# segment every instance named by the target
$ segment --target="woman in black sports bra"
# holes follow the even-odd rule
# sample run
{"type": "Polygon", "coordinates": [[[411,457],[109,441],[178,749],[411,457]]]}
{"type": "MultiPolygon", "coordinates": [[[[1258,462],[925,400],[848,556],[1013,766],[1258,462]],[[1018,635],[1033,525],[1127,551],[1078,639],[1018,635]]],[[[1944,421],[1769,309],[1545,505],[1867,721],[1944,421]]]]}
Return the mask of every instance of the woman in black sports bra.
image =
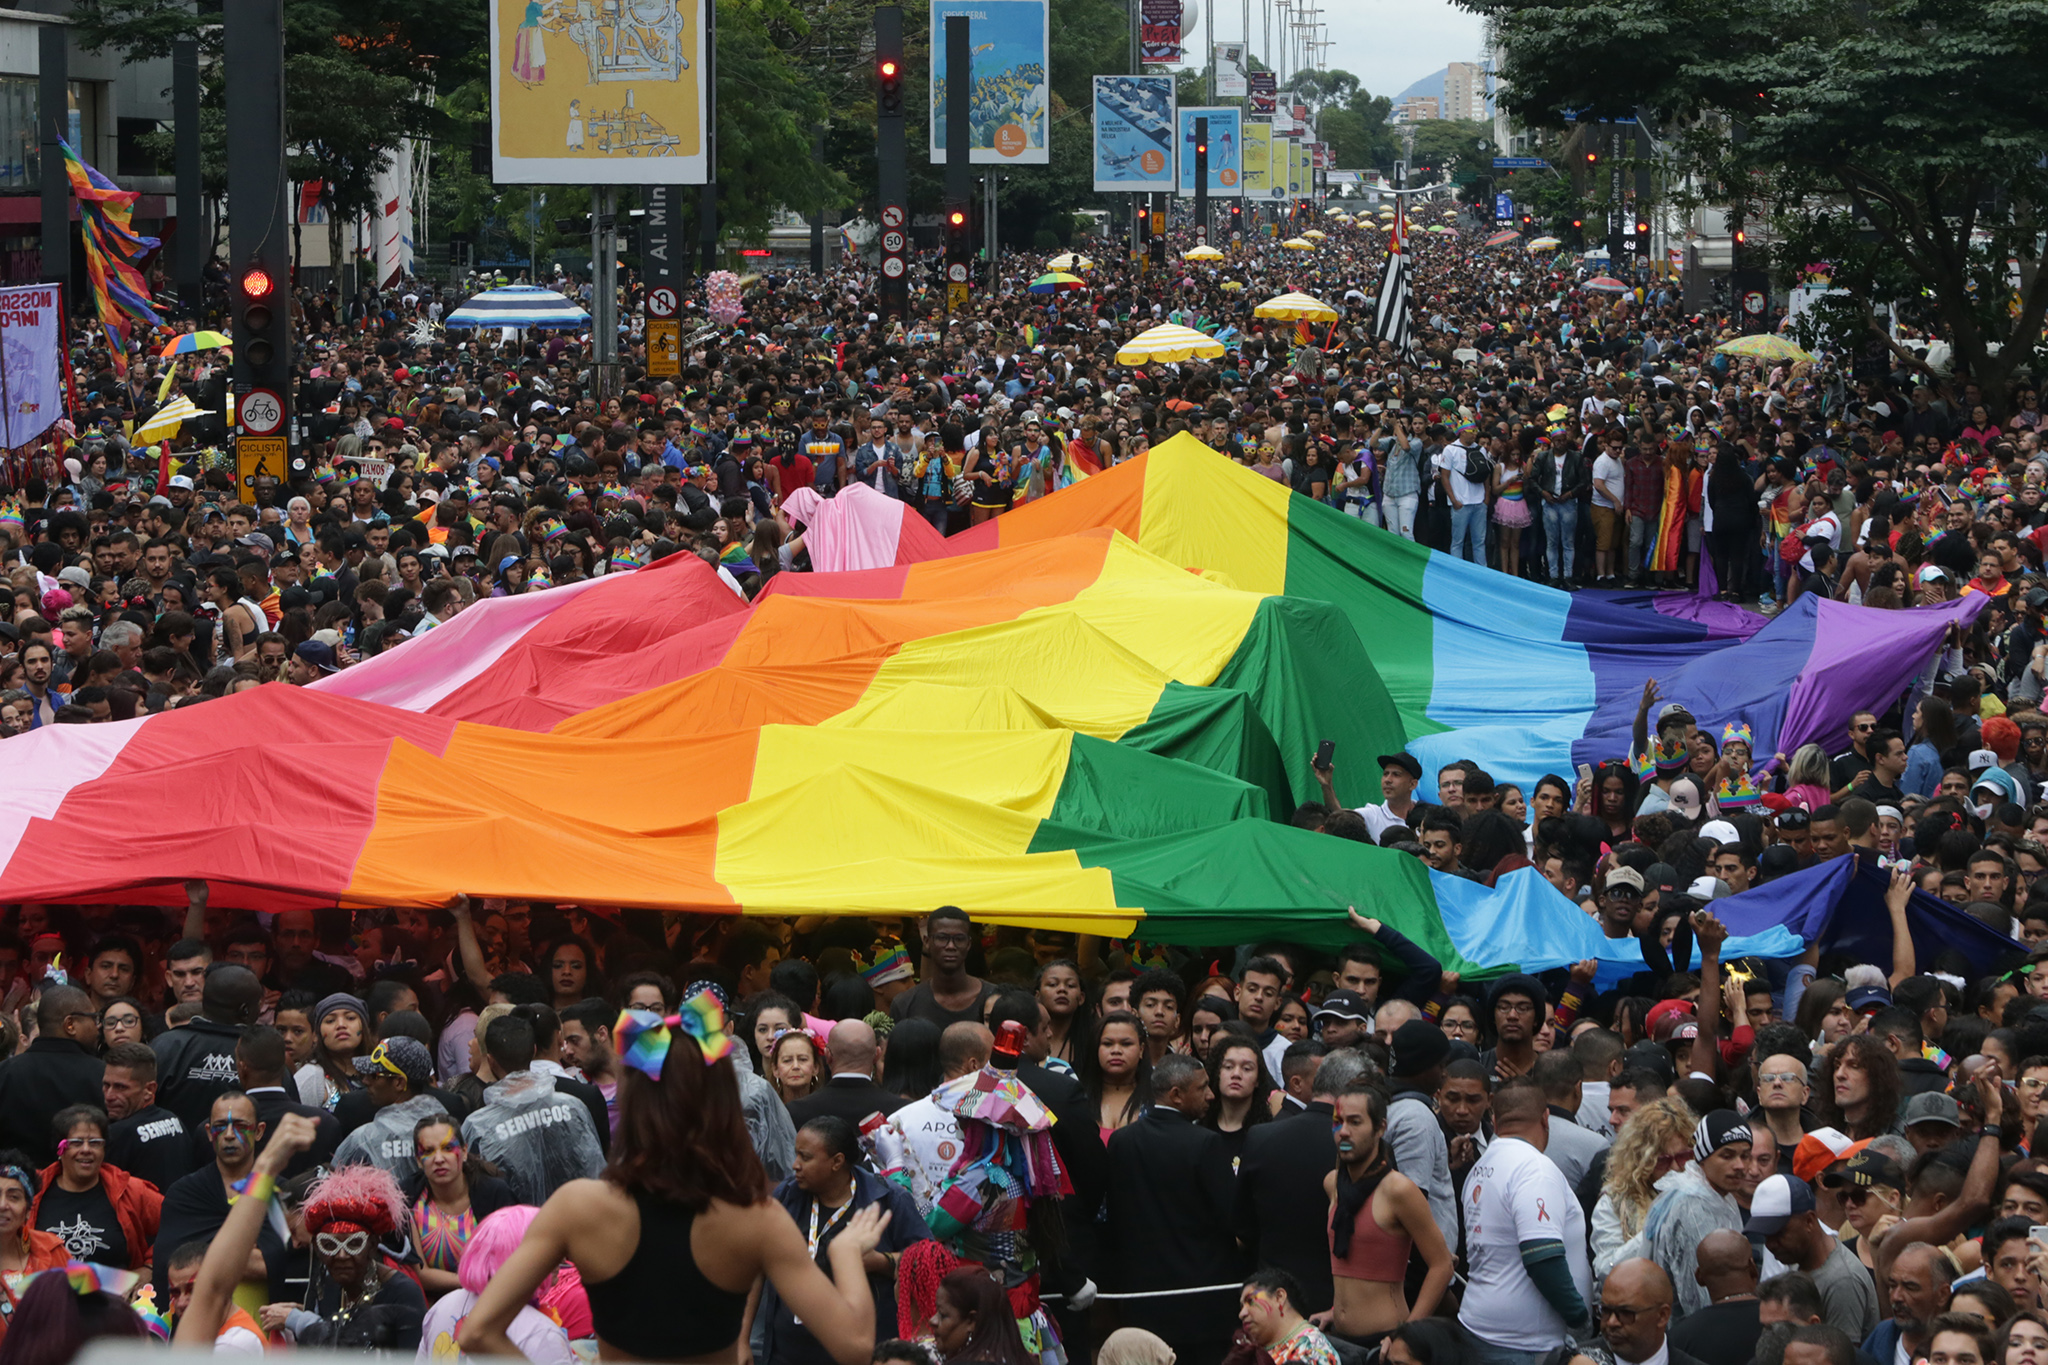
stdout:
{"type": "Polygon", "coordinates": [[[626,1011],[614,1029],[614,1046],[622,1063],[618,1124],[603,1177],[570,1182],[552,1195],[459,1330],[460,1347],[471,1354],[518,1355],[505,1330],[544,1278],[566,1259],[578,1267],[589,1301],[602,1359],[717,1363],[735,1361],[744,1304],[757,1277],[764,1274],[810,1332],[841,1365],[867,1365],[876,1340],[874,1304],[862,1261],[889,1220],[877,1205],[856,1213],[829,1247],[830,1277],[818,1268],[789,1213],[774,1200],[745,1126],[722,1008],[710,992],[702,992],[665,1020],[648,1011],[626,1011]]]}

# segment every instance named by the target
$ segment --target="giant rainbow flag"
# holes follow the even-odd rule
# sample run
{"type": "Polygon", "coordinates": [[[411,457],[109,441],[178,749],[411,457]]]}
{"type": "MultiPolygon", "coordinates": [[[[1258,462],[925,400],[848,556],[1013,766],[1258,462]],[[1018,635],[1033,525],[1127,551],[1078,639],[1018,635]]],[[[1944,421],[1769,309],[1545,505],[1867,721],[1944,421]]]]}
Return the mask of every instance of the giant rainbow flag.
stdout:
{"type": "MultiPolygon", "coordinates": [[[[1754,650],[1778,622],[1745,641],[1636,602],[1532,614],[1544,601],[1499,576],[1477,577],[1297,498],[1190,442],[1171,442],[911,564],[780,577],[749,607],[692,556],[562,589],[477,604],[448,625],[309,689],[274,685],[127,723],[46,728],[0,743],[0,901],[180,901],[185,879],[204,878],[221,906],[442,905],[456,894],[760,915],[912,913],[956,903],[982,919],[1206,945],[1277,936],[1330,947],[1353,938],[1346,907],[1389,921],[1468,978],[1598,957],[1613,975],[1640,961],[1632,940],[1614,942],[1529,868],[1489,886],[1432,872],[1412,857],[1290,827],[1285,816],[1316,791],[1308,760],[1321,739],[1337,742],[1339,796],[1356,805],[1376,796],[1374,755],[1399,747],[1501,740],[1500,770],[1519,772],[1504,740],[1519,714],[1590,735],[1606,667],[1702,669],[1754,650]],[[103,857],[82,855],[78,830],[116,831],[103,857]],[[1600,621],[1649,633],[1634,641],[1585,639],[1600,621]],[[1441,661],[1461,647],[1493,651],[1486,659],[1441,661]]],[[[1781,953],[1832,933],[1849,885],[1811,879],[1726,902],[1739,950],[1781,953]]],[[[1933,902],[1913,914],[1944,934],[1950,909],[1933,902]]],[[[1892,667],[1874,643],[1862,667],[1892,667]]],[[[1812,668],[1819,626],[1801,636],[1812,668]]],[[[1889,647],[1917,649],[1918,626],[1889,647]]]]}

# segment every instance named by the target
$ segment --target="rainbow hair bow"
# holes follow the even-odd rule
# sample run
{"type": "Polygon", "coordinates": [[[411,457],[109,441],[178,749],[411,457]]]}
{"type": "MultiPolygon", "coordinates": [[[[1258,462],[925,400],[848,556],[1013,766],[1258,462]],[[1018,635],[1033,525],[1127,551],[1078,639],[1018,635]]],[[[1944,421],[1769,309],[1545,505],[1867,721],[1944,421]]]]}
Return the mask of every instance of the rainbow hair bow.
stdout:
{"type": "Polygon", "coordinates": [[[614,1045],[621,1062],[658,1081],[678,1028],[695,1040],[706,1065],[724,1058],[734,1047],[734,1038],[726,1031],[724,1010],[712,992],[702,990],[684,1001],[677,1014],[664,1018],[654,1012],[643,1010],[623,1010],[614,1027],[614,1045]]]}

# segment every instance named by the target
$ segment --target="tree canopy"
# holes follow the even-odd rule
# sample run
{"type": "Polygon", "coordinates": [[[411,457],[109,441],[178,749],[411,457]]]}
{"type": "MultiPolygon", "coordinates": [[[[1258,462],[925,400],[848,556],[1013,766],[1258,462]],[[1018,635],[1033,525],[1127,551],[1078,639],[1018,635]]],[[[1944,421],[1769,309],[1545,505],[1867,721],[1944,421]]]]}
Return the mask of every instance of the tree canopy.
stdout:
{"type": "Polygon", "coordinates": [[[1501,99],[1525,123],[1555,127],[1576,120],[1646,118],[1669,150],[1667,178],[1704,202],[1726,205],[1743,221],[1767,224],[1769,262],[1786,281],[1821,265],[1863,319],[1873,304],[1893,303],[1927,316],[1953,347],[1958,371],[1981,384],[1995,407],[2013,376],[2037,358],[2048,289],[2039,266],[2044,200],[2048,200],[2048,95],[2033,76],[2048,65],[2048,3],[2043,0],[1792,0],[1766,7],[1730,0],[1459,0],[1495,22],[1503,51],[1501,99]]]}

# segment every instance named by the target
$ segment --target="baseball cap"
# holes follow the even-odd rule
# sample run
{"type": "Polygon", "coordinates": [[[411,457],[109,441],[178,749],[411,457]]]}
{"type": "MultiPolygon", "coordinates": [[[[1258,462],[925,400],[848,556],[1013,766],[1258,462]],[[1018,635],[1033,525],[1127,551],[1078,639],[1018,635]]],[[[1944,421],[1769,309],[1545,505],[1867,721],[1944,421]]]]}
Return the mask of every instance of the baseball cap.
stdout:
{"type": "Polygon", "coordinates": [[[1673,719],[1682,719],[1697,722],[1690,710],[1681,703],[1673,701],[1665,704],[1660,710],[1657,717],[1657,723],[1660,727],[1665,721],[1673,719]]]}
{"type": "Polygon", "coordinates": [[[174,475],[168,481],[167,486],[172,489],[180,489],[191,492],[194,488],[194,484],[191,478],[185,475],[174,475]]]}
{"type": "Polygon", "coordinates": [[[1677,1036],[1696,1036],[1696,1021],[1693,1004],[1683,1000],[1672,999],[1663,1001],[1653,1007],[1646,1018],[1646,1025],[1656,1042],[1666,1042],[1677,1036]],[[1678,1029],[1685,1024],[1693,1024],[1695,1033],[1689,1035],[1678,1034],[1678,1029]]]}
{"type": "Polygon", "coordinates": [[[60,570],[56,576],[60,581],[72,584],[82,589],[90,589],[91,577],[88,571],[81,566],[71,565],[60,570]]]}
{"type": "Polygon", "coordinates": [[[168,498],[162,495],[156,495],[149,498],[145,506],[151,508],[173,509],[174,505],[168,498]]]}
{"type": "Polygon", "coordinates": [[[1370,1020],[1372,1013],[1372,1007],[1356,993],[1345,989],[1337,989],[1329,992],[1324,999],[1311,1013],[1311,1019],[1328,1017],[1360,1021],[1370,1020]]]}
{"type": "Polygon", "coordinates": [[[1902,1122],[1903,1126],[1910,1129],[1916,1123],[1936,1123],[1958,1128],[1962,1127],[1960,1105],[1951,1095],[1937,1092],[1928,1092],[1913,1096],[1906,1106],[1902,1122]]]}
{"type": "Polygon", "coordinates": [[[1861,1149],[1862,1146],[1837,1129],[1825,1127],[1806,1133],[1794,1149],[1793,1172],[1801,1180],[1810,1184],[1819,1178],[1829,1166],[1861,1149]]]}
{"type": "Polygon", "coordinates": [[[1618,887],[1629,887],[1640,893],[1644,888],[1644,879],[1642,874],[1633,868],[1623,866],[1612,869],[1606,876],[1605,887],[1610,890],[1618,887]]]}
{"type": "Polygon", "coordinates": [[[266,556],[275,550],[275,542],[265,532],[252,531],[235,540],[237,545],[262,551],[266,556]]]}
{"type": "Polygon", "coordinates": [[[1642,882],[1644,890],[1671,891],[1680,889],[1680,875],[1674,866],[1660,862],[1651,864],[1642,874],[1642,882]]]}
{"type": "Polygon", "coordinates": [[[1873,986],[1863,986],[1851,990],[1845,995],[1846,1002],[1851,1010],[1860,1013],[1866,1010],[1886,1008],[1893,1004],[1890,992],[1883,987],[1873,986]]]}
{"type": "Polygon", "coordinates": [[[433,1078],[432,1058],[425,1044],[411,1037],[400,1036],[380,1041],[368,1055],[355,1057],[353,1061],[358,1072],[387,1074],[405,1079],[416,1089],[430,1085],[433,1078]]]}
{"type": "Polygon", "coordinates": [[[1842,1169],[1826,1176],[1822,1182],[1830,1188],[1856,1187],[1869,1188],[1881,1185],[1900,1191],[1904,1186],[1904,1174],[1898,1162],[1886,1153],[1866,1147],[1853,1155],[1842,1169]]]}
{"type": "Polygon", "coordinates": [[[1723,845],[1732,845],[1740,842],[1740,834],[1728,820],[1710,820],[1702,825],[1697,832],[1698,836],[1714,840],[1723,845]]]}
{"type": "Polygon", "coordinates": [[[1404,751],[1399,753],[1379,755],[1377,759],[1378,766],[1383,770],[1388,767],[1396,767],[1406,772],[1413,778],[1419,780],[1423,774],[1419,761],[1412,755],[1404,751]]]}
{"type": "Polygon", "coordinates": [[[325,673],[336,673],[341,670],[333,650],[329,645],[310,639],[298,646],[295,652],[296,656],[310,665],[325,673]]]}
{"type": "Polygon", "coordinates": [[[1968,755],[1967,766],[1973,774],[1999,765],[1999,761],[1995,752],[1987,748],[1981,748],[1973,751],[1968,755]]]}
{"type": "Polygon", "coordinates": [[[1759,1184],[1752,1199],[1750,1214],[1744,1225],[1744,1234],[1751,1237],[1772,1235],[1783,1230],[1793,1218],[1817,1208],[1810,1184],[1794,1175],[1775,1174],[1759,1184]]]}

